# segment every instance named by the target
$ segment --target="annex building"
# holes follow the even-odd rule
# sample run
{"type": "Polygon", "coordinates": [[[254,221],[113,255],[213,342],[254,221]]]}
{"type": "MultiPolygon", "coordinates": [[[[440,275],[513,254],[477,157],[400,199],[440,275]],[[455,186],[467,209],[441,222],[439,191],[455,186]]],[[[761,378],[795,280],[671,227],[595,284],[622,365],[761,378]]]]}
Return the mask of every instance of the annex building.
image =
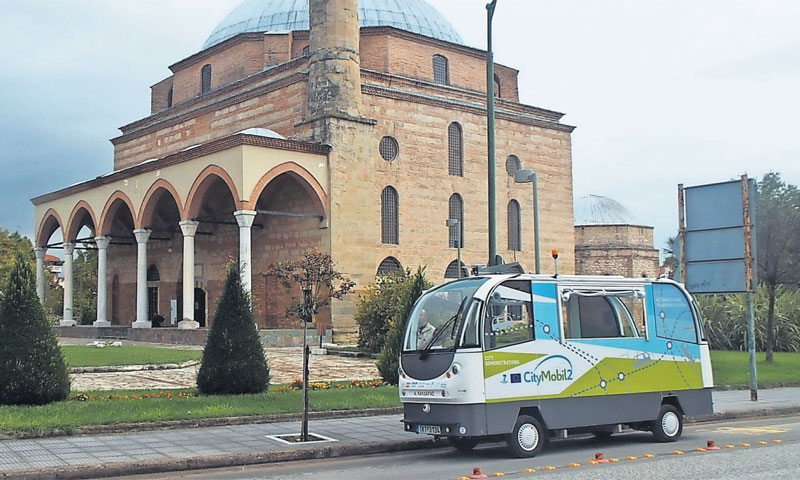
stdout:
{"type": "MultiPolygon", "coordinates": [[[[227,261],[238,258],[244,266],[244,280],[253,297],[257,322],[261,328],[290,328],[300,324],[283,314],[289,298],[277,282],[260,275],[271,263],[295,259],[312,247],[331,254],[338,267],[363,289],[378,273],[425,264],[428,277],[436,283],[457,275],[457,244],[461,243],[462,266],[487,263],[488,251],[486,96],[485,51],[467,46],[446,19],[424,0],[245,0],[216,27],[199,51],[169,66],[171,74],[151,87],[151,115],[123,126],[114,144],[113,172],[34,198],[39,295],[44,295],[43,258],[48,248],[63,248],[64,302],[63,325],[72,325],[72,258],[76,244],[98,249],[97,327],[116,325],[148,328],[157,312],[183,329],[208,326],[221,291],[227,261]],[[446,227],[447,219],[459,219],[458,226],[446,227]]],[[[530,184],[515,184],[513,174],[520,167],[536,171],[539,179],[539,219],[543,272],[553,271],[549,248],[561,251],[561,273],[574,273],[571,126],[560,123],[561,113],[519,103],[518,71],[510,66],[495,65],[496,118],[497,250],[507,261],[519,260],[528,271],[533,269],[533,204],[530,184]]],[[[318,317],[339,338],[356,333],[353,315],[358,296],[351,295],[318,317]]]]}

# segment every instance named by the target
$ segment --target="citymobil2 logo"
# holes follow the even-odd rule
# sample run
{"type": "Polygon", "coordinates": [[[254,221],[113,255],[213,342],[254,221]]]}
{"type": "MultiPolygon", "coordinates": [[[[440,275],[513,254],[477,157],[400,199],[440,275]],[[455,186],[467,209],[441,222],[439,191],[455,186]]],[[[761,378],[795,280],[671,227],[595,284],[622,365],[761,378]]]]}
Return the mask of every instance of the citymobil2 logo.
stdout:
{"type": "Polygon", "coordinates": [[[573,367],[571,361],[567,358],[561,355],[553,355],[545,358],[538,363],[532,370],[521,373],[504,374],[501,383],[532,383],[538,386],[547,383],[573,381],[573,367]]]}

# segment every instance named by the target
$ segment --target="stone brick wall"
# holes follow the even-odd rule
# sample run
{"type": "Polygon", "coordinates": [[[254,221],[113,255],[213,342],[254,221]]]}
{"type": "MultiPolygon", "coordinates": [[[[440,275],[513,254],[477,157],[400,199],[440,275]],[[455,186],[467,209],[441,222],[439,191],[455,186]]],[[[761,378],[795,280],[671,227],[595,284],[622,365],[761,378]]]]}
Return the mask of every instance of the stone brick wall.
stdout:
{"type": "Polygon", "coordinates": [[[656,277],[659,273],[659,254],[657,249],[653,248],[653,227],[628,225],[585,225],[575,227],[575,234],[576,240],[575,251],[576,273],[590,275],[620,275],[628,277],[656,277]]]}

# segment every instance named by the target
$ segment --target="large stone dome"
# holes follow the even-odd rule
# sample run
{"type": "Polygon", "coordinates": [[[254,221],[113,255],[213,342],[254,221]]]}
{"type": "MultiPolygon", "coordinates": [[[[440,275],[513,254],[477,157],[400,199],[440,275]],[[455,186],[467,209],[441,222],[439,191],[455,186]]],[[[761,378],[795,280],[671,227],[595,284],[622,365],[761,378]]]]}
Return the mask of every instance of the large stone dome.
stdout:
{"type": "MultiPolygon", "coordinates": [[[[238,34],[249,32],[282,32],[309,29],[308,0],[245,0],[234,9],[214,30],[203,45],[203,49],[210,47],[238,34]]],[[[453,43],[463,44],[461,37],[443,16],[433,7],[423,0],[359,0],[359,26],[390,26],[453,43]]]]}
{"type": "Polygon", "coordinates": [[[595,195],[586,195],[577,199],[574,206],[574,223],[576,226],[585,225],[639,225],[636,218],[627,208],[617,201],[607,197],[595,195]]]}

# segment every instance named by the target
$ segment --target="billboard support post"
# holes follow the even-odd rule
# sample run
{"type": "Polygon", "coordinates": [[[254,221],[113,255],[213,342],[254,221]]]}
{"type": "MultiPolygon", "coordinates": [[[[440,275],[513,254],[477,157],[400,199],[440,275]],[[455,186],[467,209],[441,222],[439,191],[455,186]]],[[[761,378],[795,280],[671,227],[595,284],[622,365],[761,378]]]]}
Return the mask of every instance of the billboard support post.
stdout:
{"type": "Polygon", "coordinates": [[[746,292],[745,292],[747,316],[748,340],[749,363],[750,397],[751,401],[758,401],[756,359],[755,334],[753,306],[753,263],[751,235],[750,202],[749,182],[746,174],[741,176],[742,193],[745,265],[745,280],[746,292]]]}

